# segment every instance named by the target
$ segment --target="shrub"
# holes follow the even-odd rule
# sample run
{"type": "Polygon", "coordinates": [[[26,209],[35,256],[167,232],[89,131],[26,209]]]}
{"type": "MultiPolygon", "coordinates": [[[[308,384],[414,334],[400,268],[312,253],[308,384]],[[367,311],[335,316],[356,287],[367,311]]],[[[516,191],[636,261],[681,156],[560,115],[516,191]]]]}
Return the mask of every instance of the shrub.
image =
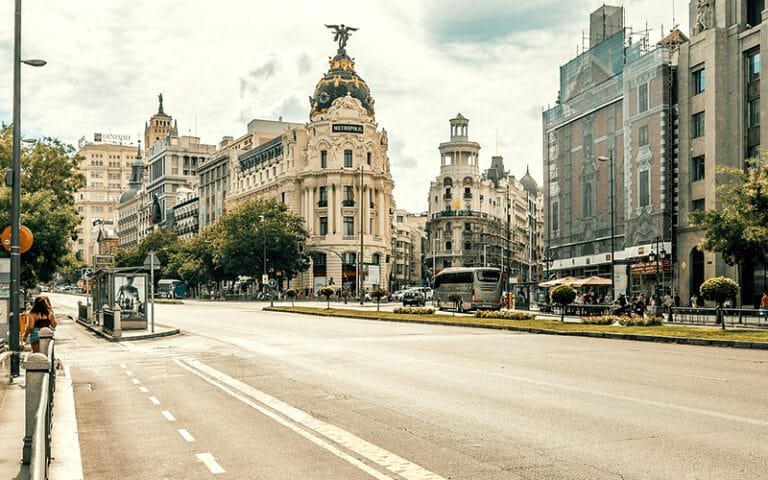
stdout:
{"type": "Polygon", "coordinates": [[[286,296],[291,299],[292,305],[293,307],[294,305],[294,300],[297,295],[297,294],[296,290],[292,289],[288,289],[285,293],[286,296]]]}
{"type": "Polygon", "coordinates": [[[620,323],[623,318],[611,315],[605,315],[603,316],[586,316],[581,318],[582,323],[590,325],[610,325],[616,323],[620,323]]]}
{"type": "Polygon", "coordinates": [[[733,280],[729,278],[720,276],[712,278],[706,281],[701,285],[700,290],[701,295],[707,300],[715,301],[718,305],[722,305],[726,300],[734,298],[737,296],[739,288],[737,283],[733,280]]]}
{"type": "Polygon", "coordinates": [[[475,312],[475,317],[480,318],[494,318],[512,320],[531,320],[535,319],[535,315],[530,313],[520,312],[516,311],[486,310],[479,310],[475,312]]]}
{"type": "Polygon", "coordinates": [[[435,310],[430,307],[398,307],[393,310],[394,313],[401,314],[427,315],[433,314],[435,310]]]}
{"type": "Polygon", "coordinates": [[[572,303],[576,297],[576,290],[568,285],[560,285],[553,288],[550,293],[553,302],[562,305],[566,305],[572,303]]]}
{"type": "Polygon", "coordinates": [[[331,296],[335,294],[335,290],[333,287],[329,286],[325,286],[318,290],[318,294],[322,296],[325,296],[328,303],[327,308],[330,308],[329,304],[330,298],[331,296]]]}
{"type": "Polygon", "coordinates": [[[594,325],[613,325],[618,323],[622,326],[657,326],[662,325],[663,319],[662,317],[658,316],[646,318],[638,316],[627,317],[611,315],[603,315],[601,316],[589,316],[581,318],[583,324],[594,325]]]}

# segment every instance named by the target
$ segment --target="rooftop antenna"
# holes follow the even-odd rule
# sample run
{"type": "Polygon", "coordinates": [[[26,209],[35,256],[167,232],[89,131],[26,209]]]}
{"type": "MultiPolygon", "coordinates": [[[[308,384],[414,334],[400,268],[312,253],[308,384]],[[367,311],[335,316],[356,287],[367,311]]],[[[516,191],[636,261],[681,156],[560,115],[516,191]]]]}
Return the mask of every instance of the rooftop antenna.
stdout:
{"type": "Polygon", "coordinates": [[[672,0],[672,25],[673,25],[672,29],[673,31],[676,27],[677,29],[676,17],[675,6],[675,2],[676,1],[672,0]]]}
{"type": "Polygon", "coordinates": [[[498,125],[496,128],[496,154],[498,157],[499,153],[499,142],[498,129],[498,125]]]}

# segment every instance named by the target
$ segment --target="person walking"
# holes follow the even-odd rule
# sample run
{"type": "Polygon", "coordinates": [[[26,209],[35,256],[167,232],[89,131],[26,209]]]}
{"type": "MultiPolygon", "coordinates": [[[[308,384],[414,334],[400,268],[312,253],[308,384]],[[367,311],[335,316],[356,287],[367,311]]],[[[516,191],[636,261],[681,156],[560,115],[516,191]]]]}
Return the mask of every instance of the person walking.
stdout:
{"type": "Polygon", "coordinates": [[[27,327],[22,339],[24,343],[29,338],[33,353],[40,353],[40,344],[39,329],[44,328],[55,329],[57,325],[56,318],[48,298],[44,296],[38,296],[35,299],[32,307],[27,317],[27,327]]]}
{"type": "Polygon", "coordinates": [[[768,294],[764,290],[763,292],[760,304],[761,313],[762,313],[765,320],[768,321],[768,294]]]}

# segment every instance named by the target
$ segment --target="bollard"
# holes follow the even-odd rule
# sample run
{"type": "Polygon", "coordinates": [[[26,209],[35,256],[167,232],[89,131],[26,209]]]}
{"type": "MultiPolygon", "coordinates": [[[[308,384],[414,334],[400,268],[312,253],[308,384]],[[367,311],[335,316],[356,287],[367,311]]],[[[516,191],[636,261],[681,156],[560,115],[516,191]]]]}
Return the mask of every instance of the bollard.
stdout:
{"type": "Polygon", "coordinates": [[[54,335],[54,331],[46,326],[45,328],[40,329],[39,333],[40,343],[40,352],[47,356],[47,354],[50,342],[53,341],[54,335]]]}
{"type": "Polygon", "coordinates": [[[112,336],[117,337],[121,337],[121,309],[119,305],[116,305],[113,311],[114,327],[112,334],[112,336]]]}
{"type": "Polygon", "coordinates": [[[42,391],[43,378],[49,374],[50,365],[47,356],[41,353],[33,353],[29,355],[25,365],[26,372],[25,387],[25,435],[23,441],[23,455],[22,462],[26,465],[30,464],[32,453],[32,439],[36,424],[36,414],[39,408],[42,396],[45,392],[42,391]]]}

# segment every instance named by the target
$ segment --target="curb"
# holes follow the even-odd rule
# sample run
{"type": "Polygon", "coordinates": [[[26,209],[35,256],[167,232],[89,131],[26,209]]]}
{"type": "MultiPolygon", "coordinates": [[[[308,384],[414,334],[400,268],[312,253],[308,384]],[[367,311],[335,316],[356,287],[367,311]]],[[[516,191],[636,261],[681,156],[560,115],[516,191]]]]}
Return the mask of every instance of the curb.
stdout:
{"type": "MultiPolygon", "coordinates": [[[[637,334],[626,334],[610,332],[584,331],[568,331],[554,330],[535,327],[522,327],[502,325],[486,325],[460,322],[446,323],[432,321],[367,317],[351,315],[344,315],[340,318],[349,318],[400,323],[417,323],[421,324],[450,326],[526,332],[533,334],[538,334],[600,338],[619,340],[641,341],[648,342],[684,344],[698,346],[711,346],[750,349],[768,350],[768,342],[749,342],[733,340],[709,339],[664,336],[637,334]]],[[[281,313],[291,313],[316,316],[334,316],[308,312],[278,310],[272,307],[264,307],[263,310],[281,313]]]]}
{"type": "Polygon", "coordinates": [[[73,318],[77,323],[91,331],[112,342],[131,341],[142,340],[161,337],[165,337],[180,334],[180,329],[173,329],[160,332],[151,333],[121,337],[116,337],[105,333],[97,329],[89,323],[84,322],[77,318],[73,318]]]}

